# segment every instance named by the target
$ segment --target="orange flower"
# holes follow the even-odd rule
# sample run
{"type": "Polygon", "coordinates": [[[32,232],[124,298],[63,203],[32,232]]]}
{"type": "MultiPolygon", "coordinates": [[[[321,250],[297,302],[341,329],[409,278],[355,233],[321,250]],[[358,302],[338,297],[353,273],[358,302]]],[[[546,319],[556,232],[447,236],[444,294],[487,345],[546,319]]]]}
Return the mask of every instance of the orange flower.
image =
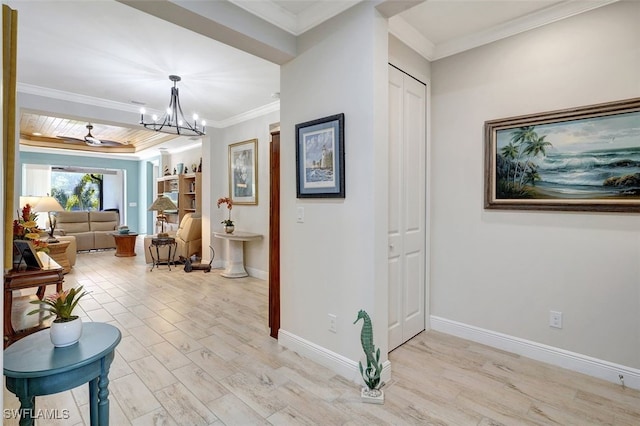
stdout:
{"type": "Polygon", "coordinates": [[[227,207],[230,211],[232,208],[232,202],[230,198],[229,197],[225,197],[223,198],[219,198],[217,201],[217,207],[219,208],[221,204],[227,204],[227,207]]]}
{"type": "Polygon", "coordinates": [[[225,224],[227,226],[231,226],[233,225],[233,221],[231,219],[232,200],[228,197],[222,197],[224,198],[219,198],[217,201],[217,207],[219,208],[221,204],[227,204],[227,208],[229,212],[229,215],[227,220],[223,220],[221,223],[225,224]]]}

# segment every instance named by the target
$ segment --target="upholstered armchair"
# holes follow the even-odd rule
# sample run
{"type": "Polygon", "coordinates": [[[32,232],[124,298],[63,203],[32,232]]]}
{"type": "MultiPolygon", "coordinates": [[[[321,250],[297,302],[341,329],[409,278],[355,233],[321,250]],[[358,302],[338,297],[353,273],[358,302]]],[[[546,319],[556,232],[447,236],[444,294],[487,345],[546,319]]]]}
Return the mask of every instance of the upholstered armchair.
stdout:
{"type": "MultiPolygon", "coordinates": [[[[200,255],[201,251],[202,241],[201,237],[202,233],[202,226],[201,215],[196,213],[188,213],[183,216],[178,229],[173,237],[175,238],[177,246],[175,260],[178,261],[180,256],[188,258],[195,254],[200,255]]],[[[151,239],[155,236],[145,236],[144,241],[144,247],[146,264],[153,262],[149,249],[151,243],[151,239]]],[[[160,258],[166,258],[168,246],[161,246],[159,248],[160,258]]],[[[155,246],[154,253],[155,255],[155,246]]]]}
{"type": "Polygon", "coordinates": [[[181,221],[175,237],[177,245],[177,253],[176,260],[178,255],[188,258],[195,254],[200,254],[201,252],[202,241],[201,236],[202,232],[201,215],[193,213],[186,213],[181,221]]]}

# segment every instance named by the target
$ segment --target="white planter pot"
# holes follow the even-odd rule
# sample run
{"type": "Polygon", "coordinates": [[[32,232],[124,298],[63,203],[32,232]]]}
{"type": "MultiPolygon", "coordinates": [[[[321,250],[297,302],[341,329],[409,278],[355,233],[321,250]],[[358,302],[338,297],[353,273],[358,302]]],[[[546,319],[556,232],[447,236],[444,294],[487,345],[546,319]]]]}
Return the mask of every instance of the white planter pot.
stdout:
{"type": "Polygon", "coordinates": [[[51,341],[55,347],[64,347],[72,345],[78,342],[82,334],[82,322],[80,318],[76,318],[75,320],[64,322],[52,322],[50,329],[50,337],[51,341]]]}
{"type": "Polygon", "coordinates": [[[379,389],[375,390],[371,390],[366,387],[361,387],[361,398],[362,402],[368,403],[379,404],[384,404],[384,391],[379,389]]]}

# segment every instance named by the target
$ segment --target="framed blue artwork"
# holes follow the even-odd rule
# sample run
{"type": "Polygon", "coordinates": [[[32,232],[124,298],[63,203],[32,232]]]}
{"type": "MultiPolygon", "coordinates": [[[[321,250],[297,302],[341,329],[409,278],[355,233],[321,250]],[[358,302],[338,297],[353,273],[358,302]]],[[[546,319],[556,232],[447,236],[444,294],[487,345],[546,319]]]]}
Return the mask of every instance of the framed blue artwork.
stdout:
{"type": "Polygon", "coordinates": [[[344,113],[330,116],[296,125],[296,158],[297,198],[345,198],[345,171],[344,142],[344,113]]]}

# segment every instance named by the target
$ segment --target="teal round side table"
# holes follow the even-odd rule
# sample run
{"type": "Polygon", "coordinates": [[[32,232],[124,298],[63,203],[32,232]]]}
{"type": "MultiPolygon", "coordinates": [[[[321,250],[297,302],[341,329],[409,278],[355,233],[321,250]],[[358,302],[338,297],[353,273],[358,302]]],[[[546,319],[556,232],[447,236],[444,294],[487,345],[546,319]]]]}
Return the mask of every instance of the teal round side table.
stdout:
{"type": "Polygon", "coordinates": [[[35,421],[32,417],[35,411],[35,397],[69,390],[88,382],[90,402],[90,425],[95,426],[105,426],[109,424],[108,376],[110,365],[114,358],[114,351],[121,339],[121,332],[115,327],[105,323],[85,322],[79,342],[68,347],[55,348],[50,340],[48,329],[37,332],[18,341],[4,350],[4,372],[7,389],[20,399],[20,426],[33,425],[35,421]]]}

